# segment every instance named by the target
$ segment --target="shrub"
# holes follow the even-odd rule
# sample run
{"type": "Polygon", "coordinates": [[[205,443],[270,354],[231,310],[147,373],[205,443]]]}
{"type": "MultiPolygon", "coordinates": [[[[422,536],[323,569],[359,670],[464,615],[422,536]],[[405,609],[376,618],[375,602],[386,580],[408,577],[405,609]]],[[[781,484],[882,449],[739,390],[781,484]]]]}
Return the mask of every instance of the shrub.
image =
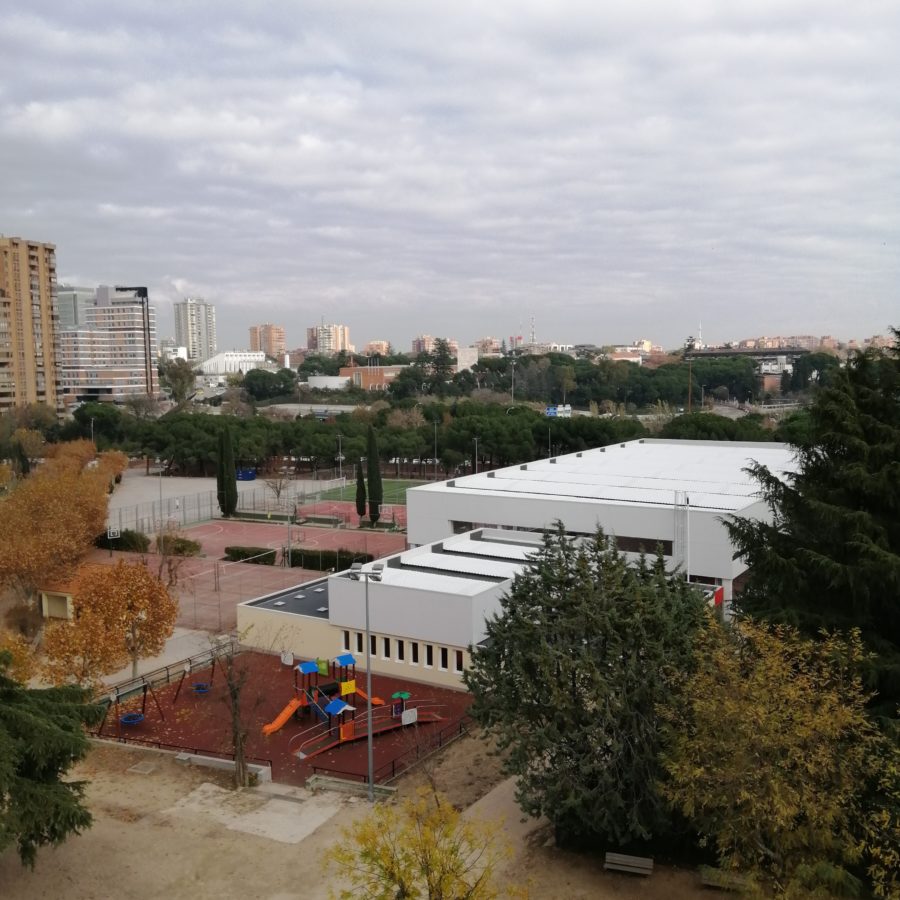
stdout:
{"type": "Polygon", "coordinates": [[[241,561],[256,564],[273,566],[275,564],[276,556],[276,550],[261,547],[241,546],[225,547],[225,558],[230,561],[241,561]]]}
{"type": "Polygon", "coordinates": [[[150,540],[147,536],[140,532],[129,529],[123,529],[118,538],[109,539],[106,534],[99,535],[94,542],[95,546],[102,549],[142,553],[147,552],[150,546],[150,540]]]}
{"type": "Polygon", "coordinates": [[[163,553],[174,556],[188,557],[197,556],[201,551],[201,544],[182,536],[174,535],[164,535],[157,540],[157,546],[163,553]]]}
{"type": "Polygon", "coordinates": [[[373,555],[349,550],[341,548],[337,550],[313,550],[291,549],[291,566],[314,570],[324,571],[331,569],[338,571],[349,568],[353,562],[367,563],[374,559],[373,555]]]}

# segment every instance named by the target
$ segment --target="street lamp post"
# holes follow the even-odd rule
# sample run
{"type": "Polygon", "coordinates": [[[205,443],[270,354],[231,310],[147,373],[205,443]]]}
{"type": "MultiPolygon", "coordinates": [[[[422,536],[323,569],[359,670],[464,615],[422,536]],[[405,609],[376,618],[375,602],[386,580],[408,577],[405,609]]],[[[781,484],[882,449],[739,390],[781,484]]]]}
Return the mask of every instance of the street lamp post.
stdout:
{"type": "Polygon", "coordinates": [[[474,473],[477,474],[478,472],[478,438],[476,435],[474,438],[475,453],[474,456],[474,473]]]}
{"type": "Polygon", "coordinates": [[[96,450],[94,435],[94,417],[91,417],[90,420],[91,442],[95,450],[96,450]]]}
{"type": "Polygon", "coordinates": [[[437,456],[437,420],[435,420],[434,425],[434,453],[433,457],[434,475],[435,480],[437,480],[438,469],[437,456]]]}
{"type": "Polygon", "coordinates": [[[361,563],[353,563],[351,567],[351,574],[358,580],[363,578],[365,585],[365,647],[366,669],[366,688],[369,699],[367,709],[367,739],[368,799],[370,803],[374,803],[374,758],[373,735],[372,687],[371,676],[371,641],[369,595],[369,582],[370,578],[380,582],[383,564],[376,563],[371,572],[363,571],[361,563]]]}
{"type": "Polygon", "coordinates": [[[162,484],[162,459],[158,457],[156,461],[159,468],[158,486],[159,484],[159,528],[158,530],[159,536],[157,548],[157,553],[162,553],[162,519],[163,515],[162,484]]]}

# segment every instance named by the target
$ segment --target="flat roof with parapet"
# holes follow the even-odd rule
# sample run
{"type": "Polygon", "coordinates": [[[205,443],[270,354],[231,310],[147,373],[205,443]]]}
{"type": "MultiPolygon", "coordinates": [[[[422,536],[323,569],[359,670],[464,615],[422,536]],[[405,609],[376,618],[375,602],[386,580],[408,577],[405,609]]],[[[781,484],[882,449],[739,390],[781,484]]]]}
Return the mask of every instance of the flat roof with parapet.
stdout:
{"type": "Polygon", "coordinates": [[[328,579],[327,577],[308,582],[256,599],[249,601],[241,605],[319,618],[328,620],[328,579]]]}
{"type": "MultiPolygon", "coordinates": [[[[361,571],[373,573],[376,565],[380,566],[380,582],[384,584],[470,597],[511,582],[514,576],[526,568],[529,560],[542,545],[542,536],[534,533],[484,528],[392,555],[364,566],[361,571]]],[[[297,615],[328,619],[328,577],[245,602],[241,605],[297,615]]],[[[329,577],[350,577],[350,569],[329,577]]]]}
{"type": "Polygon", "coordinates": [[[449,481],[412,488],[411,492],[451,492],[524,498],[553,498],[564,501],[638,505],[643,506],[672,505],[677,491],[685,493],[692,508],[734,513],[759,500],[759,486],[744,470],[754,461],[761,463],[779,477],[796,470],[795,452],[789,445],[780,443],[641,439],[453,479],[449,481]]]}

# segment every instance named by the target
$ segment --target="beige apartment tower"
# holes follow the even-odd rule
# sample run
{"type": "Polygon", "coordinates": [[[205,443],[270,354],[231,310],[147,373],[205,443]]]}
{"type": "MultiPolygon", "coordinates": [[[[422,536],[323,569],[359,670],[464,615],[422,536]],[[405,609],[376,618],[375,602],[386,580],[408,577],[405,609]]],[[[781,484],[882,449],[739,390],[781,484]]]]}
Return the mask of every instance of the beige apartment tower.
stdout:
{"type": "Polygon", "coordinates": [[[30,403],[43,403],[55,409],[58,405],[57,375],[55,357],[57,337],[57,287],[54,245],[13,237],[0,237],[0,411],[30,403]]]}
{"type": "Polygon", "coordinates": [[[249,330],[251,351],[262,351],[269,357],[276,359],[286,351],[285,331],[283,326],[266,323],[258,325],[251,326],[249,330]]]}

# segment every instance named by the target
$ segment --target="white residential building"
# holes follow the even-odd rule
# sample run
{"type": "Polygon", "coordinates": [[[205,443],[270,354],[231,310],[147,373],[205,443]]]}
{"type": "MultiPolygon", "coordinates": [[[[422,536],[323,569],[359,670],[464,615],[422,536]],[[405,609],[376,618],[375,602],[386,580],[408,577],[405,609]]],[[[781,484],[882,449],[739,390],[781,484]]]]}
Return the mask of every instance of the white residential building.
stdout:
{"type": "Polygon", "coordinates": [[[76,402],[97,401],[121,402],[130,397],[157,394],[156,315],[153,305],[148,307],[148,319],[145,324],[143,302],[130,293],[118,294],[114,288],[100,285],[90,303],[73,290],[69,294],[67,320],[78,323],[59,329],[57,364],[61,395],[68,406],[76,402]]]}
{"type": "Polygon", "coordinates": [[[198,363],[213,357],[217,351],[216,320],[215,306],[202,299],[196,298],[188,298],[174,304],[175,324],[175,342],[177,346],[187,347],[188,361],[198,363]]]}

